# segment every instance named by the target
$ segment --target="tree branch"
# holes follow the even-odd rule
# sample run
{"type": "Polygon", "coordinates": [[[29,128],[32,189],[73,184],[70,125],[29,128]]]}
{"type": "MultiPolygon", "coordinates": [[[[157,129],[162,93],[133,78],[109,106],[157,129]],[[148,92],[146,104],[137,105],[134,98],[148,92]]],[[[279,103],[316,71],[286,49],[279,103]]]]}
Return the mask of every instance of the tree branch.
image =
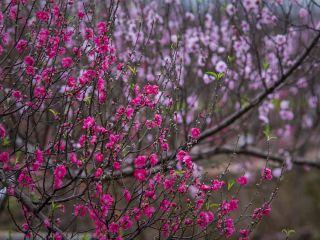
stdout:
{"type": "MultiPolygon", "coordinates": [[[[193,157],[194,161],[198,161],[214,155],[225,154],[235,154],[251,156],[257,157],[263,159],[267,159],[267,158],[275,162],[277,162],[282,163],[286,161],[286,157],[276,154],[269,153],[258,148],[249,146],[243,148],[235,149],[234,147],[230,146],[223,146],[221,147],[217,147],[211,150],[205,151],[197,154],[193,157]]],[[[293,164],[301,166],[306,166],[313,167],[319,169],[320,169],[320,159],[319,161],[315,161],[309,160],[299,157],[292,157],[291,161],[292,161],[293,164]]]]}
{"type": "MultiPolygon", "coordinates": [[[[38,209],[32,202],[28,196],[21,191],[16,188],[14,194],[16,198],[20,200],[23,205],[31,212],[40,220],[43,222],[48,218],[41,212],[37,212],[37,208],[38,209]]],[[[59,229],[56,225],[52,223],[48,228],[53,232],[56,233],[56,232],[60,234],[62,237],[62,239],[67,240],[67,238],[64,234],[62,230],[59,229]]]]}

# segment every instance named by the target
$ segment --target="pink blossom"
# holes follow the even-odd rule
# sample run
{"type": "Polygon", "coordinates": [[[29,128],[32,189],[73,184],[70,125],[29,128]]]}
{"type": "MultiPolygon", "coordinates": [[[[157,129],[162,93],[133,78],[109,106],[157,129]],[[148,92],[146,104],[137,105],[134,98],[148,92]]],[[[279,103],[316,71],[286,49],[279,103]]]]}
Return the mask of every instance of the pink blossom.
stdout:
{"type": "Polygon", "coordinates": [[[33,66],[27,66],[26,69],[26,73],[29,75],[34,76],[35,74],[35,70],[33,66]]]}
{"type": "Polygon", "coordinates": [[[37,86],[36,88],[35,86],[34,92],[34,96],[38,98],[41,98],[45,96],[45,88],[41,86],[37,86]]]}
{"type": "Polygon", "coordinates": [[[35,152],[35,162],[32,166],[32,170],[34,171],[38,171],[40,166],[42,165],[43,161],[43,154],[41,150],[40,149],[36,149],[35,152]]]}
{"type": "Polygon", "coordinates": [[[187,189],[185,183],[183,182],[179,185],[178,189],[179,193],[185,193],[187,189]]]}
{"type": "MultiPolygon", "coordinates": [[[[21,92],[22,91],[14,90],[13,89],[12,96],[18,101],[22,100],[23,96],[21,92]]],[[[1,138],[1,134],[0,132],[0,136],[1,138]]],[[[0,131],[1,133],[1,129],[0,131]]]]}
{"type": "Polygon", "coordinates": [[[33,180],[31,176],[25,171],[22,171],[19,176],[18,179],[19,184],[22,184],[20,185],[24,187],[31,186],[33,184],[33,180]]]}
{"type": "Polygon", "coordinates": [[[102,163],[104,158],[104,157],[103,153],[98,153],[95,155],[95,159],[98,163],[102,163]]]}
{"type": "Polygon", "coordinates": [[[103,194],[102,199],[101,197],[101,202],[102,202],[104,206],[109,207],[111,207],[113,203],[113,201],[114,201],[112,196],[109,194],[103,194]]]}
{"type": "Polygon", "coordinates": [[[187,152],[186,152],[182,150],[180,150],[177,154],[177,158],[179,161],[183,161],[184,157],[188,155],[187,152]]]}
{"type": "Polygon", "coordinates": [[[24,58],[24,62],[27,66],[31,66],[34,65],[35,61],[33,57],[29,56],[27,56],[24,58]]]}
{"type": "Polygon", "coordinates": [[[156,154],[151,154],[150,157],[150,165],[153,166],[157,165],[158,161],[158,158],[156,154]]]}
{"type": "Polygon", "coordinates": [[[170,210],[171,202],[167,199],[163,199],[161,203],[160,204],[160,209],[165,212],[169,211],[170,210]]]}
{"type": "Polygon", "coordinates": [[[20,53],[22,53],[27,46],[28,44],[29,43],[25,40],[21,39],[21,41],[20,39],[16,46],[17,51],[20,53]]]}
{"type": "Polygon", "coordinates": [[[162,142],[161,147],[163,151],[168,151],[169,150],[169,146],[168,143],[163,143],[162,142]]]}
{"type": "Polygon", "coordinates": [[[269,204],[266,203],[265,202],[261,208],[257,208],[255,209],[253,214],[252,217],[254,219],[260,219],[264,216],[266,216],[270,214],[271,210],[271,208],[269,204]]]}
{"type": "Polygon", "coordinates": [[[233,199],[229,201],[223,201],[223,203],[222,203],[220,208],[222,213],[225,214],[227,214],[231,212],[232,211],[236,210],[238,207],[239,200],[235,199],[233,199]]]}
{"type": "Polygon", "coordinates": [[[171,189],[173,185],[174,181],[173,179],[165,179],[163,185],[164,185],[164,189],[167,191],[171,189]]]}
{"type": "Polygon", "coordinates": [[[138,180],[141,181],[145,181],[148,174],[148,171],[145,169],[135,169],[134,173],[134,177],[138,180]]]}
{"type": "Polygon", "coordinates": [[[117,70],[120,71],[123,69],[124,64],[123,63],[119,63],[117,66],[117,70]]]}
{"type": "Polygon", "coordinates": [[[63,68],[68,68],[72,66],[73,62],[73,61],[71,57],[67,57],[63,58],[61,63],[62,63],[63,68]]]}
{"type": "Polygon", "coordinates": [[[160,127],[162,122],[162,118],[161,115],[157,114],[155,114],[154,117],[154,125],[158,127],[160,127]]]}
{"type": "Polygon", "coordinates": [[[224,181],[220,181],[215,179],[214,181],[213,179],[212,185],[212,189],[215,191],[220,190],[225,184],[225,182],[224,181]]]}
{"type": "Polygon", "coordinates": [[[89,28],[86,28],[85,31],[85,39],[87,39],[88,40],[93,38],[94,33],[93,29],[89,28]]]}
{"type": "Polygon", "coordinates": [[[92,137],[90,139],[90,143],[91,145],[95,145],[97,142],[97,136],[96,135],[92,135],[92,137]]]}
{"type": "Polygon", "coordinates": [[[220,73],[226,72],[227,68],[227,66],[225,62],[223,61],[219,61],[216,65],[216,71],[220,73]]]}
{"type": "Polygon", "coordinates": [[[45,11],[38,11],[36,14],[37,19],[41,21],[44,21],[45,22],[49,20],[49,13],[45,11]]]}
{"type": "Polygon", "coordinates": [[[95,172],[95,178],[100,178],[98,177],[102,176],[103,172],[102,168],[98,168],[95,172]]]}
{"type": "Polygon", "coordinates": [[[94,126],[95,123],[95,119],[92,117],[88,116],[85,120],[84,118],[83,127],[83,129],[89,129],[94,126]]]}
{"type": "Polygon", "coordinates": [[[159,87],[155,85],[146,85],[143,90],[144,93],[148,95],[154,94],[153,95],[159,94],[158,93],[159,87]]]}
{"type": "Polygon", "coordinates": [[[229,218],[226,218],[224,221],[224,229],[226,236],[227,238],[228,236],[228,238],[232,236],[235,231],[233,219],[229,218]]]}
{"type": "Polygon", "coordinates": [[[0,139],[4,139],[6,136],[6,131],[3,125],[0,123],[0,139]]]}
{"type": "Polygon", "coordinates": [[[133,210],[134,217],[136,221],[140,219],[141,217],[141,210],[135,207],[133,210]]]}
{"type": "Polygon", "coordinates": [[[121,168],[121,164],[117,161],[113,163],[113,168],[116,170],[120,170],[121,168]]]}
{"type": "Polygon", "coordinates": [[[119,222],[121,226],[124,230],[130,229],[133,225],[133,223],[130,218],[129,215],[125,214],[127,215],[125,215],[122,217],[121,218],[119,221],[119,222]]]}
{"type": "Polygon", "coordinates": [[[214,214],[210,211],[203,211],[199,213],[199,216],[197,220],[198,225],[202,228],[206,228],[208,224],[210,224],[214,219],[214,214]]]}
{"type": "Polygon", "coordinates": [[[307,18],[308,14],[308,11],[306,9],[302,8],[299,10],[299,17],[303,19],[307,18]]]}
{"type": "Polygon", "coordinates": [[[147,158],[146,156],[139,156],[135,158],[134,163],[136,168],[141,168],[145,167],[147,158]]]}
{"type": "Polygon", "coordinates": [[[148,207],[145,207],[143,211],[146,216],[150,218],[151,216],[152,218],[152,216],[155,212],[155,208],[150,206],[146,206],[148,207]]]}
{"type": "Polygon", "coordinates": [[[286,36],[285,35],[281,35],[279,34],[275,36],[275,40],[278,45],[284,45],[286,41],[286,36]]]}
{"type": "Polygon", "coordinates": [[[77,157],[75,153],[71,153],[70,156],[70,161],[74,164],[80,166],[81,166],[82,162],[81,161],[77,159],[77,157]]]}
{"type": "Polygon", "coordinates": [[[249,235],[249,230],[247,229],[240,229],[239,232],[240,236],[239,240],[249,240],[249,237],[248,239],[249,235]]]}
{"type": "Polygon", "coordinates": [[[99,22],[97,25],[98,33],[101,34],[105,34],[107,31],[107,27],[105,22],[99,22]]]}
{"type": "Polygon", "coordinates": [[[192,138],[198,138],[200,135],[200,130],[197,128],[191,128],[191,134],[192,138]]]}
{"type": "Polygon", "coordinates": [[[60,165],[56,167],[54,171],[55,178],[56,177],[61,178],[65,177],[65,176],[67,172],[67,171],[64,165],[60,165]]]}
{"type": "Polygon", "coordinates": [[[83,147],[87,139],[86,135],[81,135],[79,139],[79,144],[82,148],[83,147]]]}
{"type": "Polygon", "coordinates": [[[134,111],[134,109],[130,107],[128,107],[126,111],[126,117],[129,119],[131,119],[133,115],[134,111]]]}
{"type": "Polygon", "coordinates": [[[113,222],[110,224],[109,225],[109,231],[113,233],[118,233],[119,231],[119,225],[117,223],[113,222]]]}
{"type": "Polygon", "coordinates": [[[130,191],[128,189],[124,189],[123,194],[124,197],[127,203],[129,203],[132,197],[130,191]]]}
{"type": "Polygon", "coordinates": [[[30,230],[28,229],[30,229],[28,224],[27,223],[23,223],[25,224],[22,224],[22,229],[26,232],[30,230]]]}
{"type": "Polygon", "coordinates": [[[202,191],[206,192],[210,190],[211,190],[212,187],[208,185],[204,184],[202,184],[200,188],[202,191]]]}
{"type": "Polygon", "coordinates": [[[246,176],[239,176],[241,177],[237,178],[237,183],[242,186],[243,186],[247,185],[248,181],[248,180],[246,176]]]}
{"type": "MultiPolygon", "coordinates": [[[[200,210],[205,202],[205,200],[201,198],[199,200],[198,198],[195,202],[195,210],[200,210]]],[[[199,191],[198,192],[199,194],[199,191]]]]}
{"type": "Polygon", "coordinates": [[[273,179],[271,178],[273,178],[271,169],[267,168],[266,168],[262,170],[261,175],[265,180],[269,180],[269,181],[273,179]]]}
{"type": "Polygon", "coordinates": [[[80,19],[83,19],[85,16],[85,12],[81,11],[77,11],[79,12],[77,14],[80,19]]]}

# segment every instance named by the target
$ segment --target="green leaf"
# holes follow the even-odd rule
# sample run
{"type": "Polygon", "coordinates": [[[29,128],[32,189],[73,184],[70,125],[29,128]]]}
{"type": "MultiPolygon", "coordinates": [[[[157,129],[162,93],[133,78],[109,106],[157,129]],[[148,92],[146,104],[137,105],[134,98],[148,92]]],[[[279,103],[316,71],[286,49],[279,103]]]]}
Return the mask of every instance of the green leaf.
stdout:
{"type": "Polygon", "coordinates": [[[17,151],[16,154],[16,159],[15,160],[16,164],[19,162],[22,155],[22,151],[17,151]]]}
{"type": "Polygon", "coordinates": [[[224,75],[223,71],[222,73],[219,73],[218,75],[218,79],[222,78],[224,75]]]}
{"type": "Polygon", "coordinates": [[[295,231],[294,229],[282,229],[282,232],[285,233],[286,236],[288,237],[296,232],[295,231]]]}
{"type": "Polygon", "coordinates": [[[91,102],[91,96],[86,96],[88,97],[85,97],[84,101],[88,106],[91,102]]]}
{"type": "Polygon", "coordinates": [[[211,210],[212,209],[219,207],[221,205],[218,203],[211,203],[210,206],[211,210]]]}
{"type": "Polygon", "coordinates": [[[126,146],[122,151],[122,155],[125,156],[129,153],[130,149],[130,146],[126,146]]]}
{"type": "Polygon", "coordinates": [[[229,55],[228,54],[227,59],[229,63],[233,63],[235,59],[235,56],[231,56],[229,55]]]}
{"type": "Polygon", "coordinates": [[[82,238],[82,240],[89,240],[90,238],[88,234],[86,233],[85,233],[82,238]]]}
{"type": "Polygon", "coordinates": [[[216,78],[218,78],[218,73],[210,71],[209,71],[205,73],[216,78]]]}
{"type": "Polygon", "coordinates": [[[235,180],[234,179],[230,179],[228,182],[227,190],[228,189],[229,190],[234,186],[235,182],[235,180]]]}
{"type": "Polygon", "coordinates": [[[249,99],[247,97],[243,97],[240,99],[241,103],[241,107],[243,107],[243,108],[248,106],[250,103],[249,99]]]}
{"type": "Polygon", "coordinates": [[[183,111],[187,109],[187,106],[185,102],[183,101],[181,102],[176,102],[174,108],[176,111],[183,111]]]}
{"type": "Polygon", "coordinates": [[[264,61],[262,64],[263,70],[265,70],[265,71],[269,69],[270,65],[267,61],[264,61]]]}
{"type": "Polygon", "coordinates": [[[210,208],[210,203],[208,202],[206,202],[206,210],[209,210],[210,208]]]}
{"type": "Polygon", "coordinates": [[[182,175],[186,172],[183,170],[177,170],[176,169],[175,174],[179,176],[184,176],[182,175]]]}
{"type": "Polygon", "coordinates": [[[212,71],[209,71],[205,73],[216,78],[216,79],[220,79],[226,74],[222,72],[220,73],[212,71]]]}
{"type": "Polygon", "coordinates": [[[58,112],[50,108],[49,110],[54,116],[58,116],[60,114],[58,112]]]}
{"type": "Polygon", "coordinates": [[[51,208],[53,211],[56,207],[56,203],[55,205],[54,201],[52,201],[51,208]]]}
{"type": "Polygon", "coordinates": [[[272,131],[270,125],[266,125],[263,131],[264,134],[267,139],[267,141],[269,141],[274,138],[277,138],[272,136],[272,131]]]}
{"type": "Polygon", "coordinates": [[[278,99],[272,99],[272,102],[274,109],[278,111],[280,108],[280,100],[278,99]]]}
{"type": "Polygon", "coordinates": [[[130,84],[130,89],[133,90],[135,86],[135,83],[133,82],[131,83],[130,84]]]}
{"type": "Polygon", "coordinates": [[[227,7],[227,4],[225,3],[221,5],[221,11],[225,11],[227,7]]]}
{"type": "Polygon", "coordinates": [[[128,65],[129,70],[131,71],[133,75],[136,75],[137,74],[137,70],[136,67],[132,67],[128,65]]]}
{"type": "Polygon", "coordinates": [[[2,146],[6,147],[7,146],[11,145],[9,144],[11,143],[9,138],[7,137],[5,138],[4,138],[2,142],[2,146]]]}

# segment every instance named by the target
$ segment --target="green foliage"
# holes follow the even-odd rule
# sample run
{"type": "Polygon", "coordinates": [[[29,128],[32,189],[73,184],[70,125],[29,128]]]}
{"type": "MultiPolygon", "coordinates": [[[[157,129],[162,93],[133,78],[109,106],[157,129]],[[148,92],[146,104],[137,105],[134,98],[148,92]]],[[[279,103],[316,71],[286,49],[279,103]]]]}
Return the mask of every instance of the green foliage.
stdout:
{"type": "Polygon", "coordinates": [[[285,234],[287,238],[294,234],[295,232],[295,230],[293,229],[282,229],[282,232],[285,233],[285,234]]]}
{"type": "Polygon", "coordinates": [[[235,56],[228,55],[227,58],[227,59],[229,63],[233,63],[235,60],[235,56]]]}
{"type": "Polygon", "coordinates": [[[220,73],[212,71],[209,71],[205,73],[216,78],[217,79],[222,79],[220,78],[224,77],[225,73],[222,72],[220,73]]]}
{"type": "Polygon", "coordinates": [[[84,98],[84,101],[88,106],[91,102],[91,98],[92,100],[91,96],[88,96],[84,98]]]}
{"type": "Polygon", "coordinates": [[[129,64],[128,66],[129,70],[131,71],[133,75],[136,75],[137,74],[137,70],[136,67],[133,66],[132,68],[129,64]]]}
{"type": "Polygon", "coordinates": [[[269,69],[270,65],[266,60],[262,63],[262,66],[263,70],[267,71],[269,69]]]}
{"type": "Polygon", "coordinates": [[[277,137],[272,136],[272,131],[270,125],[266,125],[263,131],[264,134],[267,139],[267,141],[271,141],[269,140],[274,139],[277,137]]]}
{"type": "Polygon", "coordinates": [[[234,185],[235,184],[235,180],[234,179],[230,179],[228,182],[227,188],[229,192],[230,189],[231,191],[231,189],[234,185]]]}
{"type": "Polygon", "coordinates": [[[50,108],[49,109],[49,110],[55,117],[59,115],[60,114],[56,111],[50,108]]]}
{"type": "Polygon", "coordinates": [[[82,238],[82,240],[89,240],[90,238],[88,234],[86,233],[85,233],[82,238]]]}
{"type": "Polygon", "coordinates": [[[21,160],[22,153],[24,152],[20,151],[17,151],[15,155],[16,155],[15,162],[16,164],[20,162],[19,161],[21,160]]]}
{"type": "Polygon", "coordinates": [[[186,172],[183,170],[176,170],[175,173],[177,176],[184,176],[182,175],[186,172]]]}
{"type": "Polygon", "coordinates": [[[206,209],[208,210],[212,209],[210,210],[215,210],[215,208],[217,208],[221,205],[218,203],[211,203],[207,202],[206,205],[206,209]]]}
{"type": "Polygon", "coordinates": [[[241,106],[244,108],[248,106],[249,106],[250,102],[248,97],[244,96],[245,97],[242,97],[240,101],[241,101],[241,106]]]}
{"type": "Polygon", "coordinates": [[[174,106],[174,109],[177,111],[182,112],[180,111],[185,111],[187,108],[186,102],[184,101],[180,101],[182,102],[176,102],[174,106]]]}
{"type": "Polygon", "coordinates": [[[9,146],[10,144],[11,143],[9,138],[7,137],[3,139],[2,144],[3,147],[9,146]]]}
{"type": "Polygon", "coordinates": [[[280,105],[281,103],[279,99],[272,99],[272,103],[275,110],[278,111],[280,109],[280,105]]]}

